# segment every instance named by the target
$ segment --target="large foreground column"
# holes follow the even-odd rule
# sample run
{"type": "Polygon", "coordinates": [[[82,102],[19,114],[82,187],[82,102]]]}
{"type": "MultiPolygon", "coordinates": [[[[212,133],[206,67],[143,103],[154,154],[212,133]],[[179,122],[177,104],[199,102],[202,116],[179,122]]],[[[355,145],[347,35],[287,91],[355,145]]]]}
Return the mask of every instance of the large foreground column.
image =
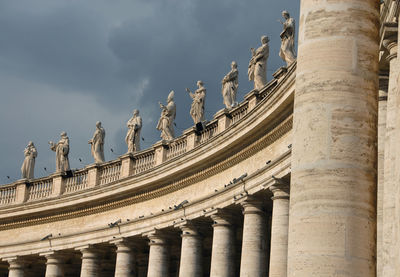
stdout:
{"type": "Polygon", "coordinates": [[[266,274],[267,265],[266,252],[266,238],[267,230],[266,215],[264,211],[262,202],[249,197],[242,203],[244,218],[243,228],[242,251],[241,256],[240,277],[264,277],[266,274]]]}
{"type": "Polygon", "coordinates": [[[368,277],[375,276],[376,194],[376,167],[377,157],[376,142],[377,130],[379,1],[373,0],[301,0],[299,43],[294,112],[293,141],[288,254],[288,276],[293,277],[331,276],[350,277],[368,277]]]}
{"type": "Polygon", "coordinates": [[[147,277],[169,277],[169,254],[167,242],[167,238],[156,232],[151,232],[153,233],[148,234],[150,250],[149,255],[148,270],[147,277]]]}
{"type": "Polygon", "coordinates": [[[235,242],[234,235],[234,229],[227,216],[220,213],[210,216],[214,222],[213,227],[213,232],[212,253],[211,262],[210,277],[231,277],[235,276],[235,257],[234,246],[235,242]]]}
{"type": "Polygon", "coordinates": [[[272,200],[273,200],[272,220],[271,233],[270,267],[269,277],[287,277],[287,263],[288,241],[288,234],[289,212],[289,186],[282,183],[276,183],[269,188],[273,194],[272,200]]]}
{"type": "Polygon", "coordinates": [[[182,277],[188,276],[197,277],[203,277],[202,248],[202,239],[195,226],[190,222],[185,222],[178,226],[182,231],[181,238],[182,236],[181,254],[180,261],[179,276],[182,277]]]}

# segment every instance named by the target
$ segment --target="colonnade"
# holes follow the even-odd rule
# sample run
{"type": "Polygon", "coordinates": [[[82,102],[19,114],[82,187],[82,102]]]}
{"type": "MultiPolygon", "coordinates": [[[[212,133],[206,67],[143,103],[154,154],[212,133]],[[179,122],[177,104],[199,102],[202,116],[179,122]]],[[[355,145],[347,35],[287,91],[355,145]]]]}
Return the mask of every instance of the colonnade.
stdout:
{"type": "MultiPolygon", "coordinates": [[[[209,277],[233,277],[239,274],[243,277],[269,276],[278,277],[286,277],[288,220],[289,202],[288,185],[278,182],[269,188],[269,193],[255,196],[246,196],[236,200],[235,208],[215,209],[205,214],[204,218],[197,220],[182,220],[174,225],[173,232],[169,229],[156,229],[142,234],[142,238],[147,239],[147,268],[137,266],[137,260],[140,254],[134,238],[118,238],[107,242],[114,247],[115,265],[114,276],[119,277],[130,276],[165,277],[170,276],[170,263],[172,236],[179,232],[181,245],[180,250],[179,267],[176,273],[181,277],[201,277],[208,274],[208,268],[204,269],[204,259],[210,258],[209,277]],[[204,256],[204,228],[209,228],[212,235],[211,252],[211,257],[204,256]],[[238,234],[241,235],[241,246],[236,245],[238,234]],[[237,260],[240,256],[240,273],[237,269],[238,267],[237,260]],[[264,197],[272,196],[272,203],[264,197]],[[238,226],[242,233],[235,232],[238,226]],[[241,216],[238,210],[239,206],[242,211],[241,216]],[[272,206],[272,221],[271,217],[271,204],[272,206]]],[[[81,277],[98,277],[107,276],[101,274],[99,270],[101,266],[104,249],[95,245],[88,245],[83,247],[73,248],[75,252],[80,252],[81,262],[79,273],[81,277]]],[[[63,274],[66,267],[67,254],[62,251],[54,252],[40,253],[40,256],[46,258],[45,269],[45,277],[55,277],[74,276],[63,274]]],[[[9,277],[20,277],[31,276],[25,265],[24,256],[5,259],[9,265],[9,277]]]]}

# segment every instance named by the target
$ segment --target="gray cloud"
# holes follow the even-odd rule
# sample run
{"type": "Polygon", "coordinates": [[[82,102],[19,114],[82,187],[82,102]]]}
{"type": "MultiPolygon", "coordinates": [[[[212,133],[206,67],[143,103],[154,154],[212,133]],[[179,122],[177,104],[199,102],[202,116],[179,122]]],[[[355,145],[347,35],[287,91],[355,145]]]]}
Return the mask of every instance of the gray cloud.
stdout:
{"type": "Polygon", "coordinates": [[[281,10],[288,9],[297,18],[299,4],[289,0],[276,1],[254,0],[249,1],[219,0],[168,0],[112,1],[100,0],[82,1],[23,0],[19,1],[0,1],[0,79],[2,100],[0,104],[0,149],[2,164],[0,171],[0,183],[8,182],[5,176],[9,175],[14,180],[19,178],[19,169],[23,159],[22,150],[30,139],[38,146],[37,176],[46,175],[43,166],[51,172],[54,168],[54,154],[48,149],[47,140],[57,140],[60,131],[66,130],[71,140],[71,167],[81,167],[92,162],[87,141],[92,134],[96,120],[102,121],[107,133],[106,158],[111,159],[117,157],[108,149],[113,148],[115,153],[120,154],[127,150],[124,144],[125,124],[134,108],[139,108],[144,121],[143,135],[145,139],[144,146],[149,146],[160,138],[155,126],[159,115],[158,101],[164,102],[171,88],[176,91],[178,134],[193,124],[189,115],[190,99],[184,90],[186,86],[194,90],[196,80],[203,80],[207,89],[206,112],[207,119],[223,107],[220,86],[221,79],[229,70],[230,61],[235,60],[239,63],[239,99],[252,88],[247,79],[247,66],[250,56],[249,47],[258,47],[261,34],[265,34],[271,37],[270,59],[268,63],[269,75],[283,64],[278,55],[280,26],[278,22],[281,10]],[[78,158],[84,159],[82,164],[78,158]]]}

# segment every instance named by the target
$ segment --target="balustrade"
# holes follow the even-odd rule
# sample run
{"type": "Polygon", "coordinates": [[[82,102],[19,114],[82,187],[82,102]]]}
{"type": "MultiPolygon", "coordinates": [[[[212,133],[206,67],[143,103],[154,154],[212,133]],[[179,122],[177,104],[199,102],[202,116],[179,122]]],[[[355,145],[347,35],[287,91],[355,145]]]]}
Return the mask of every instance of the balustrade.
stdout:
{"type": "Polygon", "coordinates": [[[205,142],[216,135],[218,132],[218,121],[215,121],[206,126],[205,130],[201,132],[200,137],[199,143],[203,143],[205,142]]]}
{"type": "Polygon", "coordinates": [[[28,201],[30,201],[38,199],[45,198],[51,195],[53,191],[53,180],[52,178],[48,178],[46,179],[38,180],[30,184],[28,188],[28,201]]]}
{"type": "Polygon", "coordinates": [[[150,150],[143,153],[142,153],[135,157],[135,174],[142,172],[151,168],[154,167],[155,161],[154,156],[155,158],[155,153],[153,149],[150,150]]]}
{"type": "Polygon", "coordinates": [[[184,138],[181,138],[172,142],[167,150],[167,155],[166,153],[167,160],[171,159],[182,154],[186,152],[187,146],[187,142],[186,137],[182,137],[184,138]]]}
{"type": "Polygon", "coordinates": [[[88,171],[87,170],[81,171],[74,172],[73,176],[65,179],[65,193],[69,193],[85,189],[86,187],[87,189],[88,181],[88,171]]]}
{"type": "Polygon", "coordinates": [[[248,108],[248,103],[244,103],[244,105],[242,105],[236,108],[231,114],[231,124],[233,124],[240,120],[241,119],[247,114],[248,108]]]}
{"type": "Polygon", "coordinates": [[[0,205],[3,205],[13,203],[16,201],[16,186],[9,186],[0,189],[0,205]]]}
{"type": "Polygon", "coordinates": [[[118,160],[108,164],[103,165],[100,169],[99,180],[100,185],[102,185],[113,182],[120,179],[121,165],[121,161],[118,160]]]}

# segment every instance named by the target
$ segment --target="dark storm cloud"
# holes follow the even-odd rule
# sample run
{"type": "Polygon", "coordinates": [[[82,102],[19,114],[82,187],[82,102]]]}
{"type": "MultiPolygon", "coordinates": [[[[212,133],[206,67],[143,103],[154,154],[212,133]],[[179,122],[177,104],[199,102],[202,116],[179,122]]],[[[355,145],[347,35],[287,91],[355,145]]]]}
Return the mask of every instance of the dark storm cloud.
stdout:
{"type": "Polygon", "coordinates": [[[220,80],[229,71],[232,59],[238,62],[240,75],[238,96],[240,100],[252,88],[247,79],[247,67],[250,56],[250,47],[259,47],[261,35],[268,35],[271,39],[268,65],[269,75],[283,64],[278,55],[279,50],[281,25],[277,22],[283,9],[290,10],[297,20],[298,4],[290,0],[277,1],[257,0],[244,1],[234,0],[193,0],[101,1],[63,1],[42,0],[38,1],[0,1],[0,79],[2,98],[0,105],[0,127],[2,131],[0,139],[0,148],[2,164],[0,171],[0,184],[8,181],[3,177],[10,174],[14,180],[19,177],[19,168],[23,158],[22,151],[28,141],[33,140],[38,146],[37,175],[47,174],[42,167],[54,169],[54,154],[48,149],[47,140],[57,140],[60,131],[67,130],[71,140],[71,162],[73,167],[80,167],[91,162],[87,140],[92,136],[95,120],[102,120],[107,132],[106,159],[117,157],[108,150],[112,147],[119,155],[127,150],[123,140],[126,128],[125,124],[134,108],[139,108],[144,121],[143,134],[145,148],[160,139],[155,127],[160,111],[156,102],[165,101],[170,89],[176,91],[178,134],[193,124],[189,115],[190,98],[185,91],[185,86],[194,89],[197,80],[203,80],[207,89],[206,110],[206,119],[210,120],[213,114],[223,107],[220,80]],[[84,160],[84,164],[78,162],[78,156],[84,160]]]}

